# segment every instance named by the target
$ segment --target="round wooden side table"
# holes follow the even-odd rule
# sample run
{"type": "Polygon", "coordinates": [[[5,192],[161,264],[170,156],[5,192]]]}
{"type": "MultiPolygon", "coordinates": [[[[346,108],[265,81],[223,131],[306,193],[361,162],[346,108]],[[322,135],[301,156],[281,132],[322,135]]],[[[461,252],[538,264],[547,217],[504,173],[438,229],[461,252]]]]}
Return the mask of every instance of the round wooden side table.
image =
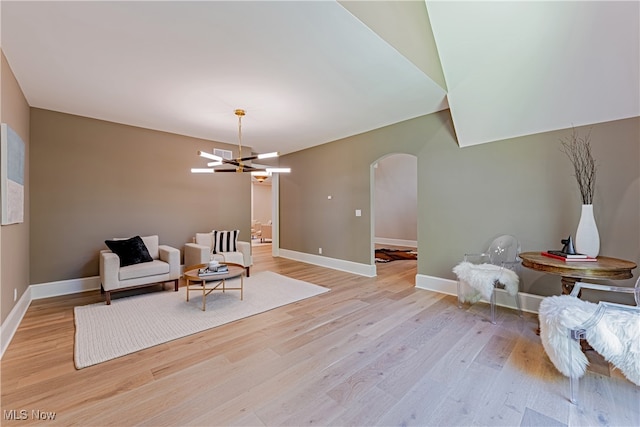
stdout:
{"type": "Polygon", "coordinates": [[[582,279],[595,279],[618,280],[628,279],[633,277],[632,270],[638,266],[633,262],[610,257],[598,256],[596,261],[580,262],[582,261],[571,261],[569,262],[542,255],[541,252],[525,252],[518,255],[522,260],[522,265],[533,270],[561,276],[562,294],[569,294],[573,288],[574,284],[582,279]]]}

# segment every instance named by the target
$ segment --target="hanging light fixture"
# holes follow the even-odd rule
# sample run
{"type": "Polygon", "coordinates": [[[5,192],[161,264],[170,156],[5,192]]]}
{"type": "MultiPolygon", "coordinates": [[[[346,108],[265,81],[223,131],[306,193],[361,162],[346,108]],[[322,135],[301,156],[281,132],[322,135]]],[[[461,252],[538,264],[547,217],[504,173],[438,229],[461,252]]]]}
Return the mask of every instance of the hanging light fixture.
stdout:
{"type": "Polygon", "coordinates": [[[262,183],[266,181],[269,177],[265,172],[265,174],[259,173],[255,174],[257,173],[252,172],[252,175],[255,180],[260,183],[262,183]]]}
{"type": "Polygon", "coordinates": [[[256,166],[247,163],[254,160],[273,158],[280,156],[278,152],[265,153],[242,157],[242,117],[245,116],[245,110],[241,109],[236,109],[235,114],[238,118],[238,133],[239,147],[238,158],[232,159],[228,159],[209,153],[202,151],[198,151],[198,155],[211,161],[207,163],[208,168],[192,168],[190,172],[195,173],[234,172],[249,172],[260,182],[262,182],[274,173],[289,173],[291,168],[279,168],[256,166]],[[216,169],[214,169],[219,166],[233,166],[216,169]]]}

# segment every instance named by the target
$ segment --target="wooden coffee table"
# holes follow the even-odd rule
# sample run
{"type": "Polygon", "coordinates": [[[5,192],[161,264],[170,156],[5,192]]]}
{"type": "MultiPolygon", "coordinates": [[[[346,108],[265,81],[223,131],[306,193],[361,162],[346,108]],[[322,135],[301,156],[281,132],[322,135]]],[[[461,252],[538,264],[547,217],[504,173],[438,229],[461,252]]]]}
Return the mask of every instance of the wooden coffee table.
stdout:
{"type": "Polygon", "coordinates": [[[595,262],[587,262],[573,261],[569,262],[545,256],[538,252],[526,252],[518,255],[522,260],[522,266],[538,271],[561,276],[562,290],[563,294],[569,294],[573,288],[574,284],[582,279],[596,279],[619,280],[628,279],[633,277],[632,270],[638,266],[633,262],[610,257],[598,256],[595,262]]]}
{"type": "Polygon", "coordinates": [[[206,312],[206,297],[212,292],[216,290],[224,292],[227,290],[240,290],[240,299],[243,300],[243,289],[245,273],[245,267],[241,265],[233,263],[220,263],[228,266],[228,273],[204,276],[198,276],[198,270],[202,268],[206,268],[209,264],[200,264],[188,267],[184,274],[186,285],[186,301],[189,301],[189,295],[191,291],[202,292],[202,310],[206,312]],[[230,279],[240,277],[240,286],[232,288],[226,287],[226,280],[230,279]]]}

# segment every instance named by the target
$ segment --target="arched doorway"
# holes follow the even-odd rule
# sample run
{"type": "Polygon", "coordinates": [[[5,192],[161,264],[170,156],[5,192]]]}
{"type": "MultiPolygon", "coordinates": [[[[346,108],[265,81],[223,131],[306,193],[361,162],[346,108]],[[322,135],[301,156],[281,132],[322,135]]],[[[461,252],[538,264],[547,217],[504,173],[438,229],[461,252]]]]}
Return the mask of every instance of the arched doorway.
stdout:
{"type": "MultiPolygon", "coordinates": [[[[372,216],[371,234],[372,238],[372,261],[377,267],[375,250],[385,248],[392,250],[409,250],[417,253],[418,216],[417,193],[417,157],[409,154],[397,153],[382,157],[372,164],[371,168],[372,186],[371,190],[372,216]]],[[[389,257],[383,257],[379,255],[379,260],[389,257]]]]}

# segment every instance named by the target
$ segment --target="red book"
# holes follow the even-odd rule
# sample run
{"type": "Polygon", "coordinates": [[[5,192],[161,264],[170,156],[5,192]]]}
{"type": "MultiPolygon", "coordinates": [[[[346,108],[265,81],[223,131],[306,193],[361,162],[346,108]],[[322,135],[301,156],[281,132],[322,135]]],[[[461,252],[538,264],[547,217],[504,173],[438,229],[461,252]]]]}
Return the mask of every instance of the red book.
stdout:
{"type": "Polygon", "coordinates": [[[597,258],[592,257],[580,258],[568,258],[558,255],[553,254],[545,251],[540,253],[544,256],[545,256],[556,259],[562,260],[566,262],[596,262],[597,258]]]}

